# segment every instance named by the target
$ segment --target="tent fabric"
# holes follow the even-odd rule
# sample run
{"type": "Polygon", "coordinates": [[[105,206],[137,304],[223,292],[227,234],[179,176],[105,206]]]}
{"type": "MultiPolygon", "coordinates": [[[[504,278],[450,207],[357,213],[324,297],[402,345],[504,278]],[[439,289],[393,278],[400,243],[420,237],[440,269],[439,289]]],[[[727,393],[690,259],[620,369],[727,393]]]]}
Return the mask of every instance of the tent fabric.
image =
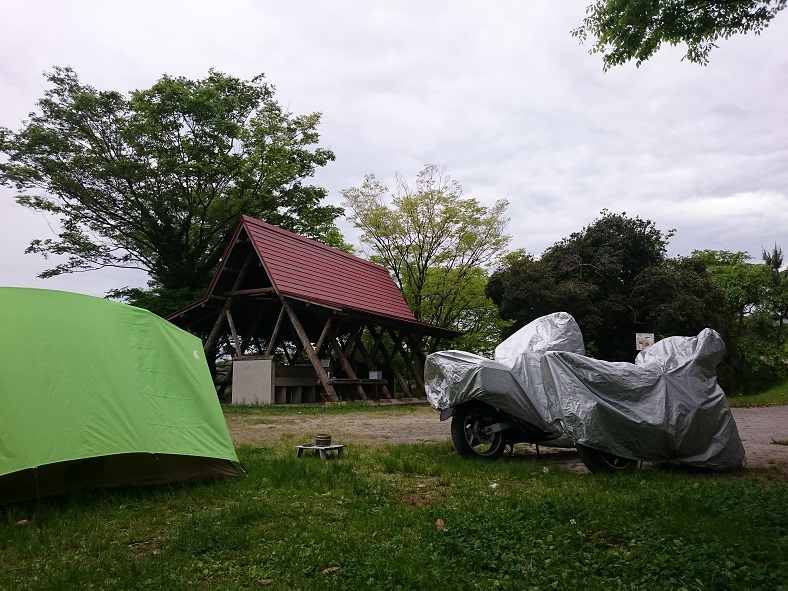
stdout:
{"type": "Polygon", "coordinates": [[[548,352],[542,358],[542,374],[551,412],[557,426],[577,443],[611,454],[640,461],[663,462],[719,470],[733,470],[745,467],[745,452],[724,393],[717,383],[716,366],[724,355],[725,347],[721,336],[713,329],[705,329],[695,337],[667,337],[638,354],[634,364],[602,361],[567,352],[548,352]]]}
{"type": "Polygon", "coordinates": [[[85,486],[116,486],[139,483],[152,484],[242,474],[213,385],[200,340],[146,310],[82,294],[25,288],[0,288],[0,324],[3,328],[0,347],[0,503],[85,486]]]}

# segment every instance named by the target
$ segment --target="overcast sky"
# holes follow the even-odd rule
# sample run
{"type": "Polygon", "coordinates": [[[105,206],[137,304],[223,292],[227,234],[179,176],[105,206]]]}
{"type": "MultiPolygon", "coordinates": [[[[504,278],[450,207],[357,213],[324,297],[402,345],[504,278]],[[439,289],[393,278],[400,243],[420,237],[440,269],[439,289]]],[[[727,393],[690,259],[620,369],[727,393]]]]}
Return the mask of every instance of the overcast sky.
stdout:
{"type": "MultiPolygon", "coordinates": [[[[662,231],[677,230],[669,248],[670,255],[688,255],[694,248],[746,251],[755,257],[776,242],[788,249],[788,10],[761,35],[740,36],[720,43],[707,68],[681,61],[684,48],[665,48],[638,69],[632,64],[603,73],[601,59],[571,37],[570,30],[579,25],[591,0],[469,1],[224,1],[89,1],[0,0],[4,23],[0,43],[0,125],[16,131],[47,87],[42,74],[56,65],[74,67],[82,82],[103,90],[148,89],[163,74],[199,79],[212,68],[247,80],[262,72],[277,89],[276,99],[296,114],[322,111],[321,144],[334,150],[337,160],[319,171],[314,182],[329,189],[331,203],[340,204],[340,190],[359,185],[370,172],[394,189],[395,173],[412,180],[426,163],[442,164],[469,196],[489,205],[501,197],[509,200],[511,248],[523,248],[536,255],[560,239],[590,224],[603,209],[653,220],[662,231]]],[[[0,187],[0,285],[44,287],[101,295],[111,288],[146,284],[144,272],[107,270],[41,280],[35,277],[49,265],[41,256],[22,254],[31,239],[51,237],[51,221],[14,203],[12,190],[0,187]]],[[[357,235],[345,221],[339,224],[352,243],[357,235]]]]}

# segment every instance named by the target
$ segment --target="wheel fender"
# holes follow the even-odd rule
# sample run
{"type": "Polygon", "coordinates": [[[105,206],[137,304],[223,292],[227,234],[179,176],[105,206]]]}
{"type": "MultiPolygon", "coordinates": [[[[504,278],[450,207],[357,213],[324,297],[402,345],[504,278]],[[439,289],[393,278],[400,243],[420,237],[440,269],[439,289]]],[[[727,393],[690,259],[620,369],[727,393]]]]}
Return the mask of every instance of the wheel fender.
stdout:
{"type": "Polygon", "coordinates": [[[444,421],[450,418],[454,415],[455,408],[453,407],[447,407],[449,408],[442,409],[440,412],[440,421],[444,421]]]}

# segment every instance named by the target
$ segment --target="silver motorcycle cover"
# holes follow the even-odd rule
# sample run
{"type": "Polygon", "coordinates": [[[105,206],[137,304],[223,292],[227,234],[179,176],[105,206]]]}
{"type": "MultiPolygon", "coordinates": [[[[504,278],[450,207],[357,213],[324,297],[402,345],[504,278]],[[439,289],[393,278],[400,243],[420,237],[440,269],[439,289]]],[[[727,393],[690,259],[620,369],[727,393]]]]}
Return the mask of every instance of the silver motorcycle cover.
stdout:
{"type": "Polygon", "coordinates": [[[720,470],[740,469],[746,465],[744,449],[723,391],[717,383],[716,368],[725,351],[724,343],[717,331],[705,329],[696,337],[671,337],[661,340],[638,355],[634,364],[606,362],[567,352],[548,352],[541,358],[542,374],[550,412],[559,428],[577,443],[618,456],[649,462],[664,462],[720,470]]]}
{"type": "MultiPolygon", "coordinates": [[[[548,350],[564,350],[582,353],[584,349],[582,334],[574,318],[566,312],[559,312],[539,318],[522,328],[500,344],[495,351],[495,361],[462,351],[443,351],[428,355],[425,365],[425,382],[427,398],[434,408],[441,410],[472,400],[483,401],[502,411],[520,419],[549,434],[552,440],[560,434],[553,425],[553,417],[549,414],[546,396],[542,384],[540,358],[548,350]]],[[[553,440],[552,445],[573,446],[571,439],[553,440]]]]}
{"type": "MultiPolygon", "coordinates": [[[[535,408],[540,411],[547,430],[555,422],[549,410],[548,400],[543,385],[541,363],[542,356],[549,351],[563,351],[584,354],[585,350],[582,333],[575,319],[565,311],[542,316],[523,327],[496,347],[495,352],[495,360],[509,367],[533,403],[535,408]]],[[[568,438],[563,443],[567,446],[574,446],[568,438]]]]}
{"type": "Polygon", "coordinates": [[[467,352],[455,350],[438,352],[428,355],[425,364],[425,385],[429,402],[436,409],[440,410],[474,400],[483,401],[504,412],[519,418],[542,430],[554,431],[551,425],[544,420],[542,411],[536,407],[509,367],[501,363],[467,352]]]}
{"type": "Polygon", "coordinates": [[[495,360],[511,366],[524,354],[538,354],[550,351],[565,351],[583,354],[585,350],[582,333],[574,318],[567,312],[557,312],[536,319],[519,330],[498,345],[495,350],[495,360]]]}

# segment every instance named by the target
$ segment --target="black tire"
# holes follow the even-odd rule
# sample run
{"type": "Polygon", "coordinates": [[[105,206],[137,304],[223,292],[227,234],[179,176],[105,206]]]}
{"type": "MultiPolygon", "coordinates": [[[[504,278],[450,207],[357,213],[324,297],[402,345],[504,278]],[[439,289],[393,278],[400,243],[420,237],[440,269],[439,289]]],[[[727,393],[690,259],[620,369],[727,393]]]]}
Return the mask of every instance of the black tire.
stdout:
{"type": "Polygon", "coordinates": [[[478,458],[490,461],[499,459],[505,451],[506,443],[501,430],[491,433],[485,432],[485,428],[502,420],[499,414],[490,406],[479,404],[473,404],[457,408],[453,414],[451,427],[452,441],[459,455],[465,458],[478,458]]]}
{"type": "Polygon", "coordinates": [[[637,460],[625,458],[581,445],[577,445],[577,450],[581,459],[588,469],[593,473],[603,473],[614,474],[633,470],[637,468],[637,460]]]}

